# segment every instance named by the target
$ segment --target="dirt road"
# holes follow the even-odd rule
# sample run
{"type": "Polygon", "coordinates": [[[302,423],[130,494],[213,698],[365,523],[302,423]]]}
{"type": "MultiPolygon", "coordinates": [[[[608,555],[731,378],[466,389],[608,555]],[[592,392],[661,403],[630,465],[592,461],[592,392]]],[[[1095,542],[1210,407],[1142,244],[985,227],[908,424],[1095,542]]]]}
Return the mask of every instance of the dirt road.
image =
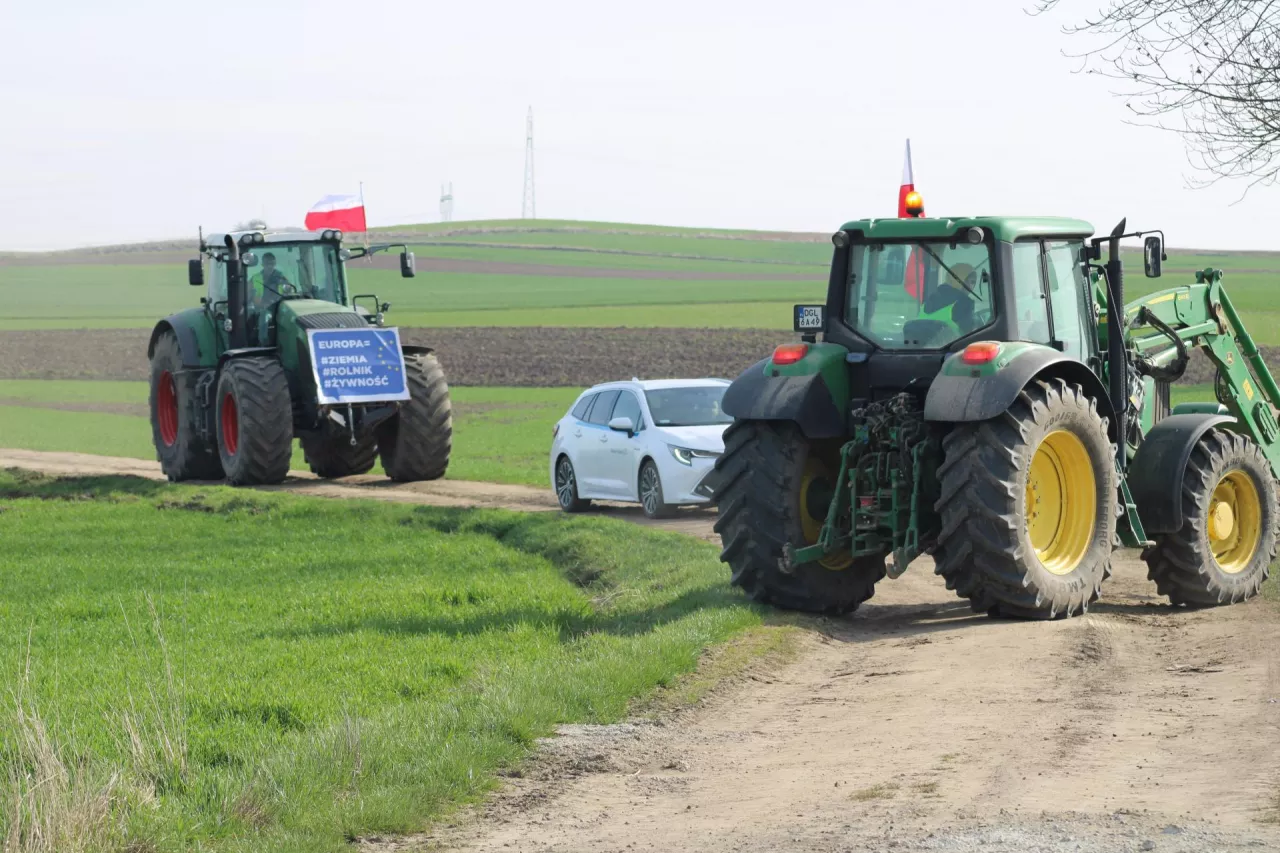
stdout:
{"type": "MultiPolygon", "coordinates": [[[[873,600],[850,619],[817,621],[791,664],[759,669],[698,707],[657,723],[567,727],[521,778],[512,778],[489,804],[426,836],[363,842],[366,853],[415,850],[524,851],[835,851],[850,850],[1029,851],[1231,851],[1280,849],[1280,830],[1274,824],[1280,752],[1280,609],[1266,601],[1199,612],[1175,611],[1155,596],[1140,562],[1125,554],[1100,603],[1085,617],[1050,623],[996,621],[974,615],[936,580],[929,560],[921,559],[900,580],[883,582],[873,600]]],[[[333,485],[298,476],[281,488],[323,495],[531,509],[552,509],[548,492],[449,481],[408,487],[361,482],[333,485]]],[[[160,476],[152,462],[0,450],[0,464],[63,473],[125,473],[160,476]]],[[[696,512],[674,522],[677,529],[709,537],[710,514],[696,512]]]]}

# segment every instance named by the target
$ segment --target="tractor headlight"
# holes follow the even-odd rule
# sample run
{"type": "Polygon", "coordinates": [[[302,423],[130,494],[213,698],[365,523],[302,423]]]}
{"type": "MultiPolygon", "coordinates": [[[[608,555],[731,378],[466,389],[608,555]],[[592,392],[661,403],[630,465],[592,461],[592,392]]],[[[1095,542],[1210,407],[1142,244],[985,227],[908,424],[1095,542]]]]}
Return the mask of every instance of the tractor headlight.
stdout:
{"type": "Polygon", "coordinates": [[[339,230],[332,231],[332,239],[336,242],[340,242],[343,238],[343,232],[339,230]]]}
{"type": "Polygon", "coordinates": [[[683,465],[691,466],[694,459],[703,458],[707,458],[714,459],[722,454],[712,451],[698,450],[672,445],[668,446],[674,458],[683,465]]]}

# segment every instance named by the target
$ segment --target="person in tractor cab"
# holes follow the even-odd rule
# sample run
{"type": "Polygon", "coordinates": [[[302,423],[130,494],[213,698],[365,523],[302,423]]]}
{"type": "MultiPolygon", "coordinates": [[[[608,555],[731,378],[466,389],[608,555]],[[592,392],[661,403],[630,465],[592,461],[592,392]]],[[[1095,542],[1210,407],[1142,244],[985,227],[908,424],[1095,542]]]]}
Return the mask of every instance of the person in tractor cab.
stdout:
{"type": "Polygon", "coordinates": [[[277,269],[276,256],[271,252],[266,252],[262,259],[263,266],[260,272],[251,277],[250,281],[251,289],[251,304],[254,309],[261,311],[273,304],[286,289],[292,287],[286,276],[277,269]]]}
{"type": "Polygon", "coordinates": [[[262,270],[250,277],[249,310],[251,318],[250,328],[257,331],[257,345],[265,345],[269,338],[269,329],[271,314],[271,307],[286,293],[294,292],[295,288],[285,275],[278,269],[275,253],[267,252],[262,257],[262,270]]]}
{"type": "Polygon", "coordinates": [[[970,294],[975,293],[976,275],[971,265],[960,263],[945,270],[945,280],[926,294],[916,318],[920,320],[931,320],[944,323],[958,335],[974,329],[974,304],[970,294]]]}

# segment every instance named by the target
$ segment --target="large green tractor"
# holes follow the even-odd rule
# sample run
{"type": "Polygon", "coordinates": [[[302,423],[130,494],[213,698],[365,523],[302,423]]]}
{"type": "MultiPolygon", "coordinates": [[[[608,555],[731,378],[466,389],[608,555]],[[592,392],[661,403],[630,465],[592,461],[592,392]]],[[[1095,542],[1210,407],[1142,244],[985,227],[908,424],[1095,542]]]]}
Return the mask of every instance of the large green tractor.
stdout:
{"type": "MultiPolygon", "coordinates": [[[[373,295],[348,296],[346,261],[398,247],[403,277],[415,275],[414,257],[405,246],[381,245],[345,249],[340,231],[266,233],[254,231],[200,237],[200,252],[209,262],[207,293],[199,306],[171,315],[155,325],[148,348],[151,367],[150,404],[154,443],[163,471],[172,480],[224,478],[234,485],[278,483],[288,474],[295,436],[299,439],[312,472],[326,479],[368,472],[379,456],[387,475],[397,481],[433,480],[445,474],[451,449],[452,421],[449,393],[442,368],[428,347],[400,345],[398,331],[382,324],[388,306],[373,295]]],[[[204,261],[196,258],[189,263],[189,284],[202,287],[206,282],[204,261]]]]}
{"type": "Polygon", "coordinates": [[[979,613],[1047,619],[1083,613],[1098,596],[1118,547],[1142,548],[1152,581],[1177,605],[1204,606],[1238,602],[1257,593],[1276,554],[1279,391],[1228,297],[1219,270],[1197,272],[1194,281],[1125,304],[1121,238],[1144,237],[1145,275],[1159,276],[1164,252],[1159,232],[1126,234],[1123,221],[1110,235],[1094,238],[1091,224],[1065,218],[862,219],[838,230],[825,305],[795,306],[795,328],[803,337],[746,370],[727,391],[723,408],[734,416],[717,469],[718,530],[733,582],[757,600],[804,611],[846,614],[871,597],[882,577],[898,577],[918,554],[932,554],[938,574],[979,613]],[[1170,384],[1185,371],[1191,347],[1200,347],[1218,367],[1217,403],[1170,406],[1170,384]]]}

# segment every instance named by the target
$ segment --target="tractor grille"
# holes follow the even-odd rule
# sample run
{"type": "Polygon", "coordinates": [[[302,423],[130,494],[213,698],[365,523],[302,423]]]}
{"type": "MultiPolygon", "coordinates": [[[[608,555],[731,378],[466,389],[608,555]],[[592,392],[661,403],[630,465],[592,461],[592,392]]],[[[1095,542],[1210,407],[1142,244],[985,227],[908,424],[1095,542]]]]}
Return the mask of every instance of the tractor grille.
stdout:
{"type": "Polygon", "coordinates": [[[296,318],[297,325],[302,328],[309,329],[369,328],[369,323],[360,316],[351,312],[332,312],[301,315],[296,318]]]}

